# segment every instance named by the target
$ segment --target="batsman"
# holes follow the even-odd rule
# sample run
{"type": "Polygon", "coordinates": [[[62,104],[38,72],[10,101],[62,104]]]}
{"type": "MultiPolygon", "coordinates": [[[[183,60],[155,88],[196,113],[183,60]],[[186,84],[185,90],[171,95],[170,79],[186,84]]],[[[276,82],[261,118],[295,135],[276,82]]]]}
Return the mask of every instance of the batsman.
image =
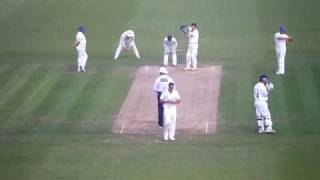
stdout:
{"type": "Polygon", "coordinates": [[[259,81],[254,87],[253,95],[255,108],[256,110],[256,117],[258,129],[258,133],[260,134],[265,133],[275,133],[275,130],[272,128],[273,124],[271,119],[271,115],[270,111],[268,107],[268,96],[270,91],[273,90],[274,86],[273,85],[269,80],[268,76],[264,74],[262,74],[259,79],[259,81]]]}

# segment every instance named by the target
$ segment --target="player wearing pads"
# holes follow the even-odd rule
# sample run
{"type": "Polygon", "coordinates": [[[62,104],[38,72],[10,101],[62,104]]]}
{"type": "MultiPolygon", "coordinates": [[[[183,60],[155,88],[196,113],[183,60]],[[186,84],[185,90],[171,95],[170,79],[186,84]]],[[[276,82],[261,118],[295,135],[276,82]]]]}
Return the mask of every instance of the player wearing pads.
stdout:
{"type": "Polygon", "coordinates": [[[177,114],[176,104],[179,104],[181,99],[179,94],[177,90],[175,89],[174,88],[174,83],[172,82],[169,83],[169,88],[161,94],[160,100],[164,107],[164,140],[168,140],[169,139],[174,141],[175,139],[176,122],[177,114]]]}
{"type": "Polygon", "coordinates": [[[255,108],[256,110],[256,117],[258,129],[258,133],[275,133],[275,131],[272,127],[273,123],[272,124],[270,109],[269,111],[267,100],[268,102],[268,98],[269,90],[270,92],[273,88],[273,84],[269,81],[268,76],[264,74],[260,76],[259,81],[254,87],[253,95],[255,108]]]}
{"type": "Polygon", "coordinates": [[[168,65],[168,61],[169,55],[171,55],[172,61],[172,65],[176,66],[177,64],[177,60],[176,49],[178,45],[176,38],[171,35],[168,35],[168,36],[164,38],[163,43],[164,51],[164,55],[163,62],[164,66],[166,66],[168,65]]]}
{"type": "Polygon", "coordinates": [[[76,49],[78,57],[77,60],[77,71],[80,72],[85,72],[86,70],[86,64],[88,57],[87,53],[86,52],[86,38],[84,34],[85,32],[85,27],[83,26],[79,26],[78,31],[75,38],[76,39],[73,47],[76,49]]]}
{"type": "Polygon", "coordinates": [[[159,74],[160,72],[160,76],[155,80],[153,87],[153,91],[157,94],[158,110],[158,127],[161,128],[163,127],[163,105],[160,101],[160,97],[163,92],[168,89],[168,85],[171,81],[172,82],[174,83],[173,79],[167,75],[168,73],[167,69],[164,67],[160,67],[159,74]]]}
{"type": "Polygon", "coordinates": [[[188,47],[186,55],[186,66],[185,70],[196,70],[197,68],[197,64],[198,46],[199,32],[197,28],[197,24],[193,22],[189,28],[189,30],[184,32],[185,35],[188,39],[188,47]]]}
{"type": "Polygon", "coordinates": [[[277,58],[278,68],[275,74],[284,75],[285,71],[285,65],[286,47],[288,42],[292,41],[293,38],[292,37],[287,35],[286,32],[286,28],[282,25],[281,24],[279,31],[280,32],[275,33],[274,37],[276,56],[277,58]]]}
{"type": "Polygon", "coordinates": [[[139,58],[140,60],[140,56],[134,40],[135,39],[135,35],[134,31],[130,30],[126,30],[128,31],[123,32],[120,38],[119,44],[117,48],[116,52],[114,56],[114,60],[117,60],[122,50],[125,50],[123,51],[128,52],[129,49],[132,49],[135,54],[138,60],[139,58]]]}

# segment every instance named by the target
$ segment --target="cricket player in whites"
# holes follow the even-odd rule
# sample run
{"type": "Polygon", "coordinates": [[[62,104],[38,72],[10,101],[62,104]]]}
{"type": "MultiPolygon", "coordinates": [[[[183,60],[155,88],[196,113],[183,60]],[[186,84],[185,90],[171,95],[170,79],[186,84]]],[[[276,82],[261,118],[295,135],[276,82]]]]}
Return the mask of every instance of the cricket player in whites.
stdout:
{"type": "Polygon", "coordinates": [[[259,81],[254,87],[253,95],[255,108],[256,110],[256,117],[258,129],[258,133],[262,134],[263,133],[275,133],[275,131],[272,126],[273,124],[271,119],[271,115],[270,110],[269,111],[267,100],[268,102],[268,95],[271,90],[273,90],[274,86],[273,85],[269,80],[268,76],[264,74],[262,74],[259,79],[259,81]]]}
{"type": "Polygon", "coordinates": [[[277,57],[278,68],[276,72],[276,74],[280,75],[284,75],[285,71],[285,63],[286,49],[287,43],[288,43],[294,39],[292,37],[287,35],[286,33],[286,29],[282,24],[279,29],[279,32],[275,33],[274,38],[276,55],[277,57]]]}
{"type": "Polygon", "coordinates": [[[172,82],[169,83],[169,88],[161,94],[160,99],[163,104],[164,110],[164,140],[166,141],[169,139],[173,141],[175,140],[175,136],[176,124],[177,113],[176,104],[179,104],[181,99],[179,94],[177,90],[174,87],[174,83],[172,82]]]}
{"type": "Polygon", "coordinates": [[[86,64],[88,57],[87,53],[86,52],[86,38],[84,34],[85,32],[85,27],[83,26],[79,26],[78,31],[76,35],[76,39],[73,47],[77,50],[78,57],[77,61],[78,61],[77,67],[77,71],[80,72],[85,72],[86,70],[86,64]]]}
{"type": "Polygon", "coordinates": [[[176,49],[178,45],[176,38],[171,35],[167,35],[169,36],[165,37],[163,41],[164,53],[163,65],[166,66],[168,66],[168,61],[169,55],[171,55],[172,61],[172,65],[175,66],[177,65],[177,58],[176,49]]]}
{"type": "Polygon", "coordinates": [[[184,32],[185,35],[188,39],[188,47],[186,55],[186,66],[185,70],[196,70],[197,68],[197,64],[198,46],[199,32],[197,28],[197,24],[196,23],[192,23],[191,26],[188,27],[188,31],[184,32]]]}
{"type": "Polygon", "coordinates": [[[140,56],[134,40],[135,38],[135,34],[133,30],[128,30],[124,32],[123,32],[120,38],[119,44],[117,48],[116,52],[114,56],[114,60],[117,60],[122,50],[125,50],[123,51],[128,52],[129,49],[132,49],[135,54],[138,60],[139,58],[140,60],[140,56]]]}

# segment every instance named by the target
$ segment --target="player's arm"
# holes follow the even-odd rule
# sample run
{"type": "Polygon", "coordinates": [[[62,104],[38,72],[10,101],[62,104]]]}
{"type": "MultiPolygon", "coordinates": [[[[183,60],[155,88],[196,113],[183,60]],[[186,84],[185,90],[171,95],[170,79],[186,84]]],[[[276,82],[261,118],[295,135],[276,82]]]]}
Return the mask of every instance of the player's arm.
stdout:
{"type": "Polygon", "coordinates": [[[73,46],[75,49],[80,43],[80,41],[75,41],[74,45],[73,46]]]}

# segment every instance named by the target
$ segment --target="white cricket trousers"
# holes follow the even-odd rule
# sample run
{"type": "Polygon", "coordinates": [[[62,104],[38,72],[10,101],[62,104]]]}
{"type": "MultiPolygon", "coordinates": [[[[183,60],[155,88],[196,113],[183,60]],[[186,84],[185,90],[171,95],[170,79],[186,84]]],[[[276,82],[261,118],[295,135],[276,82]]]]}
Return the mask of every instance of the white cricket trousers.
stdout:
{"type": "Polygon", "coordinates": [[[285,46],[283,47],[274,49],[276,50],[277,61],[278,63],[278,68],[277,73],[282,74],[286,73],[285,72],[285,60],[286,52],[286,48],[285,46]]]}
{"type": "Polygon", "coordinates": [[[87,61],[88,57],[88,56],[85,49],[80,49],[82,48],[78,49],[77,48],[78,60],[77,58],[78,63],[77,68],[78,72],[82,70],[86,71],[85,70],[87,61]]]}
{"type": "Polygon", "coordinates": [[[176,66],[177,64],[177,57],[176,52],[170,52],[172,53],[168,52],[164,52],[164,54],[163,63],[166,67],[168,64],[169,55],[171,54],[172,61],[172,65],[176,66]]]}
{"type": "Polygon", "coordinates": [[[198,44],[190,44],[192,45],[188,45],[188,49],[186,55],[186,69],[193,69],[197,69],[197,62],[198,48],[198,44]],[[192,65],[192,68],[191,67],[192,65]]]}
{"type": "Polygon", "coordinates": [[[137,59],[140,59],[140,56],[137,48],[134,42],[132,42],[129,46],[128,48],[124,47],[119,43],[119,44],[118,46],[115,54],[114,57],[115,60],[118,59],[119,56],[121,52],[122,51],[126,49],[132,49],[135,54],[135,57],[136,55],[137,59]]]}
{"type": "Polygon", "coordinates": [[[261,130],[262,132],[267,131],[269,131],[273,129],[272,127],[273,123],[272,124],[270,109],[269,111],[268,105],[266,101],[256,101],[255,103],[256,113],[257,125],[260,131],[261,130]]]}
{"type": "Polygon", "coordinates": [[[175,138],[176,123],[177,111],[175,107],[171,107],[169,108],[164,107],[164,139],[167,140],[168,138],[172,140],[175,138]]]}

